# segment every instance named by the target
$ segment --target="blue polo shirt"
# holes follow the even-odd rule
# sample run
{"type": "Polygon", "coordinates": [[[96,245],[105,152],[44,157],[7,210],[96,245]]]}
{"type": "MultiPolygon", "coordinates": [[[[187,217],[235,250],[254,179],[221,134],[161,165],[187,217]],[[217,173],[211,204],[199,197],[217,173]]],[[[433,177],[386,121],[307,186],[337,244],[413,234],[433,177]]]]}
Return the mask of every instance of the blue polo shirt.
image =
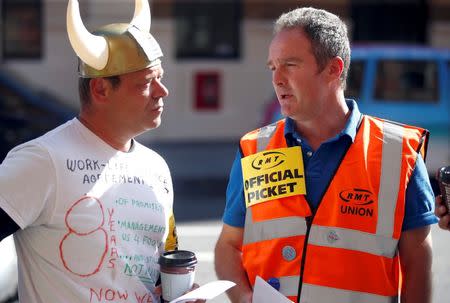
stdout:
{"type": "MultiPolygon", "coordinates": [[[[323,195],[346,151],[353,142],[355,138],[359,122],[362,116],[355,101],[347,99],[347,104],[351,112],[350,116],[343,130],[334,137],[321,144],[317,150],[313,151],[306,140],[295,131],[295,125],[292,119],[286,118],[284,134],[288,146],[301,146],[305,171],[305,179],[307,192],[306,199],[313,210],[317,209],[323,195]]],[[[434,214],[434,196],[424,162],[420,154],[406,190],[406,197],[405,216],[402,229],[407,230],[436,223],[437,219],[434,214]]],[[[246,213],[241,162],[242,155],[239,148],[231,169],[226,195],[226,205],[223,217],[224,223],[237,227],[244,227],[246,213]]]]}

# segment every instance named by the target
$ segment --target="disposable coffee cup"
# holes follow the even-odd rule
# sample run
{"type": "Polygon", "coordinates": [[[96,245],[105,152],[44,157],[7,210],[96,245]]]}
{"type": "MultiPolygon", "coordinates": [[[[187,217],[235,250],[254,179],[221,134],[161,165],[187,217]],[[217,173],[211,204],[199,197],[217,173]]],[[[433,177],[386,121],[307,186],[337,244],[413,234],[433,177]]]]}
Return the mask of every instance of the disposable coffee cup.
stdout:
{"type": "Polygon", "coordinates": [[[193,286],[195,275],[195,266],[197,262],[196,256],[193,252],[184,250],[176,250],[172,251],[167,251],[160,256],[158,262],[160,266],[161,278],[162,294],[164,301],[170,301],[181,296],[191,289],[193,286]]]}

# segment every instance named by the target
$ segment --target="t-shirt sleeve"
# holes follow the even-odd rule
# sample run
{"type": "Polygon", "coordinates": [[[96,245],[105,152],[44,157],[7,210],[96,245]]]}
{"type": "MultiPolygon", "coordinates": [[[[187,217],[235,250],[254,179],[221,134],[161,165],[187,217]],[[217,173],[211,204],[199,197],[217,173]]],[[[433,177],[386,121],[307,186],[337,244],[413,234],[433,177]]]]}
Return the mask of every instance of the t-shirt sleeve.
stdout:
{"type": "Polygon", "coordinates": [[[55,176],[53,163],[47,151],[38,144],[31,141],[15,148],[9,152],[0,167],[0,207],[23,229],[29,226],[44,224],[51,214],[49,205],[54,203],[55,191],[55,176]]]}
{"type": "Polygon", "coordinates": [[[419,153],[416,163],[416,165],[412,174],[406,190],[405,215],[402,229],[403,231],[421,227],[433,224],[438,221],[434,214],[434,196],[424,161],[421,155],[419,153]]]}
{"type": "Polygon", "coordinates": [[[244,227],[246,210],[245,205],[245,200],[243,190],[243,178],[242,173],[241,160],[242,156],[240,151],[238,149],[236,156],[232,165],[231,171],[229,176],[229,180],[226,192],[226,204],[224,213],[223,218],[223,222],[229,225],[236,227],[244,227]]]}

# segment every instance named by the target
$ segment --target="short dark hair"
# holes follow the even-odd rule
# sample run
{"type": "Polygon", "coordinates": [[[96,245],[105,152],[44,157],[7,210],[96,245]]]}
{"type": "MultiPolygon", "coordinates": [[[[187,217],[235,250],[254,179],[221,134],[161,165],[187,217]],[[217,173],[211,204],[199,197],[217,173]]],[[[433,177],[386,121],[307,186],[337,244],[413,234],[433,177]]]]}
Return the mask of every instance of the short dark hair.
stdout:
{"type": "Polygon", "coordinates": [[[345,23],[337,16],[327,11],[310,7],[298,8],[282,15],[278,19],[275,24],[274,33],[276,34],[283,30],[297,28],[303,30],[309,38],[311,42],[313,54],[318,64],[320,69],[325,68],[326,63],[332,58],[336,56],[341,57],[344,62],[344,66],[340,81],[343,89],[346,87],[346,80],[350,62],[350,44],[345,23]]]}
{"type": "MultiPolygon", "coordinates": [[[[90,86],[90,82],[93,78],[87,78],[79,77],[78,86],[79,95],[82,108],[84,106],[88,106],[91,102],[90,86]]],[[[105,77],[103,78],[110,82],[113,88],[116,89],[120,84],[120,76],[113,76],[109,77],[105,77]]]]}

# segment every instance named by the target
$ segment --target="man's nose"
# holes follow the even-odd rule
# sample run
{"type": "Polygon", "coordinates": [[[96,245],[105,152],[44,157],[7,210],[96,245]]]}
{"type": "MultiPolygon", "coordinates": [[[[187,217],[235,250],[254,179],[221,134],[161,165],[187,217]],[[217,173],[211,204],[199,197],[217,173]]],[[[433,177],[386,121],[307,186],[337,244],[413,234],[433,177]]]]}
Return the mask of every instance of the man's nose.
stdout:
{"type": "Polygon", "coordinates": [[[155,79],[154,82],[154,86],[152,92],[152,97],[155,98],[161,98],[166,97],[169,95],[169,91],[166,86],[162,83],[160,79],[155,79]]]}
{"type": "Polygon", "coordinates": [[[281,86],[285,84],[286,84],[286,80],[282,72],[278,69],[277,69],[272,72],[272,81],[274,86],[281,86]]]}

